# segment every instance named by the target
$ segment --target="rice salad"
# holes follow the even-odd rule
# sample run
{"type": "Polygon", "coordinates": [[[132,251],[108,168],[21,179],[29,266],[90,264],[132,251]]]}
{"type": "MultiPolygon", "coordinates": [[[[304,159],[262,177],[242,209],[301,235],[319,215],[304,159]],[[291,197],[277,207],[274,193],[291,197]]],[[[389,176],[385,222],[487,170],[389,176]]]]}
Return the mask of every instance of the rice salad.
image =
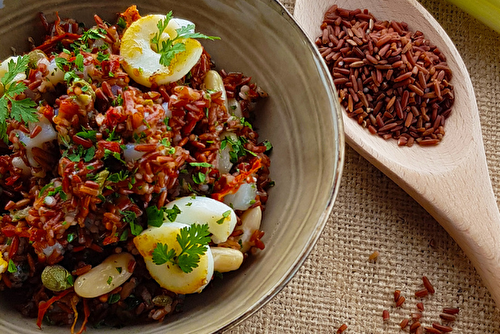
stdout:
{"type": "Polygon", "coordinates": [[[68,326],[72,333],[82,333],[87,326],[121,326],[131,323],[163,320],[170,314],[181,311],[185,295],[200,292],[219,276],[239,268],[247,257],[264,248],[261,220],[272,182],[269,176],[271,143],[260,139],[252,124],[259,100],[266,97],[266,93],[241,72],[215,71],[215,64],[201,43],[224,43],[217,37],[198,33],[191,22],[173,17],[173,13],[141,16],[134,5],[118,15],[117,24],[109,24],[95,14],[95,26],[89,28],[73,19],[61,19],[57,13],[54,23],[39,14],[47,34],[44,41],[25,55],[9,57],[0,63],[0,288],[23,316],[37,318],[37,324],[68,326]]]}

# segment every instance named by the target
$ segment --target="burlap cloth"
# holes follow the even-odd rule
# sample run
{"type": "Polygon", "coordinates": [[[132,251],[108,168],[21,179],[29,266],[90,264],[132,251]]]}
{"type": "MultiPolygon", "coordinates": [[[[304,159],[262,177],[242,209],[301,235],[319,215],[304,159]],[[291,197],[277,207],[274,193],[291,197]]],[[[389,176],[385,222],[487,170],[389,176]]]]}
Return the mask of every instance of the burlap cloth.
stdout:
{"type": "MultiPolygon", "coordinates": [[[[423,299],[425,309],[421,323],[428,325],[438,321],[443,307],[460,307],[460,314],[452,325],[454,333],[500,333],[500,312],[469,261],[460,248],[438,223],[407,194],[352,149],[347,147],[341,188],[330,218],[317,245],[302,267],[285,288],[262,309],[228,333],[335,333],[343,323],[348,325],[347,333],[401,333],[399,322],[417,310],[414,292],[422,288],[422,275],[427,275],[436,288],[436,293],[423,299]],[[393,292],[399,288],[407,299],[402,308],[394,308],[393,292]],[[381,253],[377,263],[369,263],[368,256],[377,249],[381,253]],[[391,318],[387,324],[382,321],[383,309],[390,310],[391,318]]],[[[440,23],[455,43],[471,75],[479,108],[486,153],[495,194],[500,198],[500,96],[500,35],[445,0],[421,0],[421,2],[440,23]]],[[[295,0],[280,0],[292,13],[295,0]]]]}

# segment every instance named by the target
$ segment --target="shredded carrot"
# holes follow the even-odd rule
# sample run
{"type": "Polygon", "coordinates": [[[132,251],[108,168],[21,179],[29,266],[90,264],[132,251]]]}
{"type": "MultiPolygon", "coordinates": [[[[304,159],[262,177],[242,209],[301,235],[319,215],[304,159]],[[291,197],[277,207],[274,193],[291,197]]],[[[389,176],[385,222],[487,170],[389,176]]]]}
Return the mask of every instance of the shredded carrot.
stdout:
{"type": "Polygon", "coordinates": [[[41,301],[39,304],[37,326],[41,329],[43,319],[45,315],[45,314],[51,305],[65,296],[72,291],[74,291],[72,289],[68,289],[56,296],[54,296],[47,301],[41,301]]]}
{"type": "Polygon", "coordinates": [[[86,327],[86,323],[88,322],[88,318],[90,314],[90,311],[87,303],[87,299],[84,298],[83,300],[84,310],[84,320],[80,329],[78,333],[76,334],[81,334],[85,331],[86,327]]]}
{"type": "Polygon", "coordinates": [[[222,202],[225,196],[231,193],[235,193],[248,177],[254,173],[261,168],[261,163],[260,159],[256,157],[253,161],[251,169],[248,171],[242,172],[234,178],[234,180],[226,185],[220,192],[212,194],[212,198],[222,202]]]}
{"type": "Polygon", "coordinates": [[[12,288],[12,284],[10,280],[5,273],[4,275],[3,273],[2,278],[2,279],[5,284],[8,288],[12,288]]]}
{"type": "Polygon", "coordinates": [[[71,307],[74,313],[74,319],[73,323],[71,327],[71,334],[74,334],[74,329],[78,319],[78,312],[76,308],[77,303],[78,305],[79,299],[77,295],[75,295],[71,300],[71,307]]]}

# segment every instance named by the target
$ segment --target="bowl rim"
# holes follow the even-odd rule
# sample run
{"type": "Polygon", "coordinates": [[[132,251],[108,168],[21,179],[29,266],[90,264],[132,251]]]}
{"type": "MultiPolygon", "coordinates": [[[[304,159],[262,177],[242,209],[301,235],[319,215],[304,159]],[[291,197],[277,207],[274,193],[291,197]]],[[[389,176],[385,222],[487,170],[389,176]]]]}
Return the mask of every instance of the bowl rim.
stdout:
{"type": "Polygon", "coordinates": [[[281,9],[281,15],[293,25],[304,38],[308,47],[317,61],[318,69],[323,74],[327,91],[332,98],[332,117],[337,120],[337,128],[335,142],[338,149],[338,156],[334,166],[332,166],[337,172],[331,181],[330,188],[329,199],[322,213],[316,223],[315,228],[309,239],[309,241],[302,250],[300,255],[289,269],[275,285],[274,287],[263,294],[261,298],[246,311],[216,331],[217,333],[221,333],[234,327],[246,320],[274,298],[291,280],[302,266],[316,245],[326,225],[339,191],[343,170],[345,154],[345,142],[343,117],[341,109],[337,99],[338,94],[326,64],[323,60],[320,53],[314,43],[308,36],[304,30],[293,16],[279,0],[269,0],[281,9]]]}

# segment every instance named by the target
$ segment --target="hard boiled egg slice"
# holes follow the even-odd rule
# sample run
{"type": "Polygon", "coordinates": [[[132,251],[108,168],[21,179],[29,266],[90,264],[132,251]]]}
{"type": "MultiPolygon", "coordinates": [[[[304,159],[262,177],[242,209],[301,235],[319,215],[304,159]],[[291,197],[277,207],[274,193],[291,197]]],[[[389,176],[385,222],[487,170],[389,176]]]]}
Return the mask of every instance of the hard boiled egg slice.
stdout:
{"type": "MultiPolygon", "coordinates": [[[[196,39],[185,39],[178,41],[185,44],[185,51],[176,54],[168,67],[161,65],[160,60],[161,55],[154,48],[157,46],[152,45],[151,40],[158,31],[157,23],[165,19],[165,15],[149,15],[143,17],[132,23],[123,35],[120,48],[120,53],[123,58],[123,66],[126,72],[131,76],[133,80],[142,85],[149,87],[154,83],[158,85],[166,84],[177,81],[187,74],[198,61],[203,51],[201,44],[196,39]]],[[[177,37],[176,29],[180,28],[186,21],[182,20],[180,25],[176,19],[171,19],[167,27],[159,40],[164,41],[177,37]]]]}
{"type": "Polygon", "coordinates": [[[190,196],[177,199],[167,204],[165,208],[171,209],[176,205],[181,212],[177,216],[175,221],[186,224],[192,224],[196,223],[201,224],[208,224],[210,233],[212,233],[212,241],[216,244],[218,244],[226,241],[233,231],[237,222],[236,215],[231,207],[221,202],[207,197],[197,196],[190,196]]]}
{"type": "Polygon", "coordinates": [[[150,274],[160,286],[166,289],[179,294],[190,294],[202,291],[212,278],[214,270],[214,263],[212,254],[210,248],[206,246],[207,252],[201,256],[197,267],[193,269],[190,273],[185,273],[178,266],[169,262],[159,265],[153,263],[152,254],[158,243],[166,244],[169,249],[174,249],[177,255],[181,253],[181,248],[176,238],[182,228],[189,227],[189,225],[176,222],[172,223],[165,223],[159,227],[150,227],[134,238],[134,244],[144,259],[147,268],[150,274]]]}

